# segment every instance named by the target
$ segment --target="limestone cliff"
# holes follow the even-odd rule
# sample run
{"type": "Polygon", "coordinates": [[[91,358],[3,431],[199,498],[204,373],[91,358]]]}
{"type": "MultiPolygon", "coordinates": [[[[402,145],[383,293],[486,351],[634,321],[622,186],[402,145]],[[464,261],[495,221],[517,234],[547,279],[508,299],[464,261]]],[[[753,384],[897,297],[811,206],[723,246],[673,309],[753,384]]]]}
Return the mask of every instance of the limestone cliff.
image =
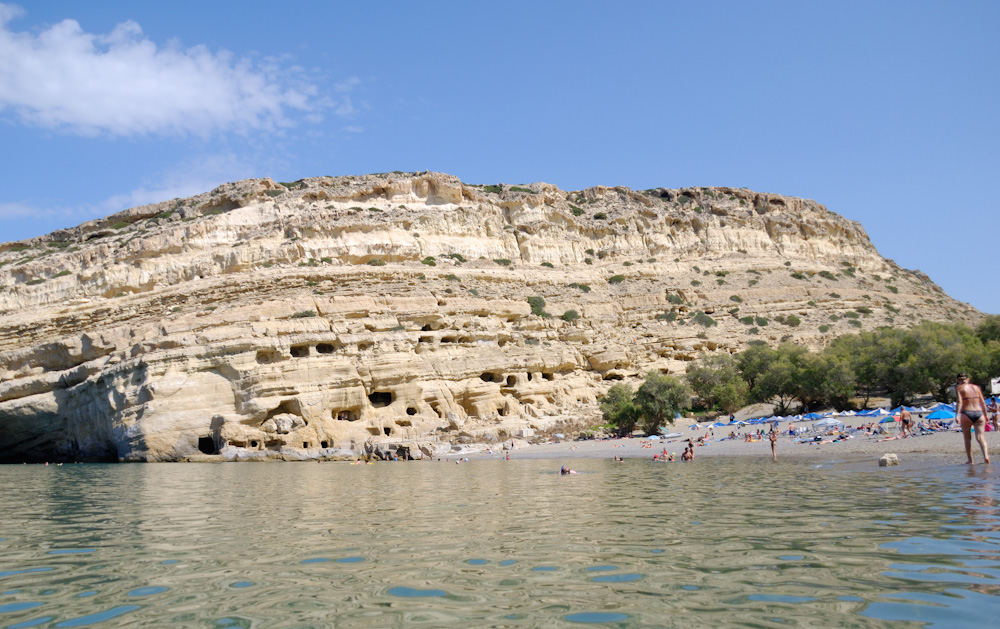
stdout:
{"type": "Polygon", "coordinates": [[[414,455],[462,441],[515,439],[594,417],[597,397],[615,380],[638,377],[652,368],[677,373],[702,352],[736,352],[755,338],[775,343],[786,338],[817,348],[837,334],[889,324],[907,326],[925,319],[976,322],[981,314],[949,297],[921,273],[903,270],[877,253],[861,226],[811,201],[724,187],[634,191],[616,186],[566,192],[548,184],[477,186],[437,173],[397,173],[355,177],[322,177],[281,184],[268,179],[239,181],[192,198],[144,206],[28,241],[0,244],[0,460],[104,459],[130,461],[178,460],[209,452],[236,459],[348,456],[367,447],[408,446],[414,455]]]}

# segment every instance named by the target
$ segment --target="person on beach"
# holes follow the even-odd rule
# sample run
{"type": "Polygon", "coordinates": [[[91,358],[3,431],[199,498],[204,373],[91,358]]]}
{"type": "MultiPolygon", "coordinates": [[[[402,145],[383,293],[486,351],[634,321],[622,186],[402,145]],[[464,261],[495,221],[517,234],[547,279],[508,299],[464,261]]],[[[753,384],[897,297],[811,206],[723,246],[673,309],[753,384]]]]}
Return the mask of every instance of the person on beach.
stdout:
{"type": "Polygon", "coordinates": [[[902,437],[913,436],[913,431],[911,427],[912,415],[904,406],[900,412],[901,430],[902,437]],[[906,435],[908,431],[909,435],[906,435]]]}
{"type": "Polygon", "coordinates": [[[969,382],[968,374],[960,373],[957,377],[956,395],[957,399],[956,411],[963,435],[968,464],[973,464],[971,438],[971,431],[975,429],[976,439],[982,452],[985,463],[990,463],[985,435],[985,422],[986,404],[980,387],[969,382]]]}
{"type": "Polygon", "coordinates": [[[1000,403],[994,395],[987,407],[987,410],[990,415],[990,419],[993,425],[994,430],[1000,431],[1000,403]]]}
{"type": "Polygon", "coordinates": [[[770,444],[772,453],[772,457],[773,461],[777,461],[776,454],[776,445],[778,438],[778,432],[772,429],[769,435],[770,444]]]}

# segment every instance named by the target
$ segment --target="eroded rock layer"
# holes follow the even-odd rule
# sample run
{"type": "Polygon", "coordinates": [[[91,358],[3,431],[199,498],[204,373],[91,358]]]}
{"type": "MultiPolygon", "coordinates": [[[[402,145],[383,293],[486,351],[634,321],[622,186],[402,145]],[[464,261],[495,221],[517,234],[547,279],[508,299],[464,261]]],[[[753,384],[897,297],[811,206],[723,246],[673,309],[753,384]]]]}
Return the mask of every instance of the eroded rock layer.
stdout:
{"type": "Polygon", "coordinates": [[[836,335],[889,324],[907,326],[925,319],[976,322],[981,314],[949,297],[921,273],[902,269],[879,255],[860,226],[811,201],[730,188],[634,191],[603,186],[568,193],[548,184],[476,186],[436,173],[399,173],[356,177],[320,177],[281,185],[268,179],[239,181],[195,197],[144,206],[28,241],[0,245],[0,460],[178,460],[219,453],[225,459],[348,457],[372,448],[421,457],[463,441],[501,442],[592,420],[597,398],[615,380],[637,378],[652,368],[679,374],[702,352],[737,352],[753,339],[776,343],[787,338],[817,348],[836,335]]]}

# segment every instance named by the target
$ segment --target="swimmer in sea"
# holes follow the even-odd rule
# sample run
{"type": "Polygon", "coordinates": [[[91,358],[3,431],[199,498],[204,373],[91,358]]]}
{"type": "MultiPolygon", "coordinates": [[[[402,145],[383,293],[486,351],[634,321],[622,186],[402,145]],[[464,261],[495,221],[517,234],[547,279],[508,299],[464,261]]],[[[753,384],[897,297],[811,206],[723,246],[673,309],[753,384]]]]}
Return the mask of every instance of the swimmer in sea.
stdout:
{"type": "Polygon", "coordinates": [[[562,475],[577,474],[577,472],[568,468],[564,466],[561,466],[560,473],[562,475]]]}
{"type": "Polygon", "coordinates": [[[975,428],[976,438],[984,458],[985,463],[990,463],[985,435],[985,422],[986,405],[980,386],[970,383],[968,374],[960,373],[957,378],[956,395],[957,399],[956,412],[960,421],[961,428],[963,435],[968,465],[973,463],[971,439],[971,430],[975,428]]]}
{"type": "Polygon", "coordinates": [[[773,429],[770,431],[769,438],[771,447],[772,455],[773,460],[776,461],[776,445],[778,438],[778,432],[773,429]]]}

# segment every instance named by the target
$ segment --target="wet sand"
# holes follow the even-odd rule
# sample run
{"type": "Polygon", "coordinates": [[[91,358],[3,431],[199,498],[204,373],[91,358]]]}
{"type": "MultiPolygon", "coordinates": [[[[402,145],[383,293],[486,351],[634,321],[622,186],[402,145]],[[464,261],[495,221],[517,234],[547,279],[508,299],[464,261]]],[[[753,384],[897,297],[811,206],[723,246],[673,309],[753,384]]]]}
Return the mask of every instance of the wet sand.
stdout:
{"type": "MultiPolygon", "coordinates": [[[[869,436],[860,431],[845,441],[831,441],[836,435],[822,435],[822,442],[802,442],[807,435],[788,436],[788,423],[781,423],[780,428],[784,430],[777,444],[777,459],[812,459],[818,462],[835,462],[853,466],[869,464],[878,469],[878,460],[883,454],[894,453],[899,457],[900,467],[891,469],[906,469],[914,466],[964,464],[966,460],[962,433],[956,430],[903,438],[885,439],[898,435],[898,423],[891,426],[889,435],[869,436]]],[[[648,441],[643,438],[632,438],[605,440],[571,441],[527,446],[510,451],[511,459],[546,459],[561,460],[621,457],[627,459],[643,458],[651,460],[665,449],[674,455],[678,463],[689,438],[696,440],[707,432],[707,428],[691,429],[689,424],[671,426],[671,432],[681,433],[681,437],[648,441]]],[[[695,447],[695,461],[720,456],[754,457],[769,461],[771,457],[770,443],[765,435],[763,440],[748,443],[742,440],[720,439],[730,433],[729,427],[713,429],[714,438],[704,445],[695,447]]],[[[1000,433],[994,431],[985,433],[991,458],[1000,465],[1000,433]]],[[[849,428],[872,422],[871,418],[848,418],[840,418],[849,428]]],[[[973,436],[973,456],[976,464],[983,464],[982,456],[973,436]]],[[[471,458],[502,458],[506,455],[495,450],[494,454],[480,453],[471,458]]],[[[794,425],[811,427],[813,421],[794,425]]]]}

